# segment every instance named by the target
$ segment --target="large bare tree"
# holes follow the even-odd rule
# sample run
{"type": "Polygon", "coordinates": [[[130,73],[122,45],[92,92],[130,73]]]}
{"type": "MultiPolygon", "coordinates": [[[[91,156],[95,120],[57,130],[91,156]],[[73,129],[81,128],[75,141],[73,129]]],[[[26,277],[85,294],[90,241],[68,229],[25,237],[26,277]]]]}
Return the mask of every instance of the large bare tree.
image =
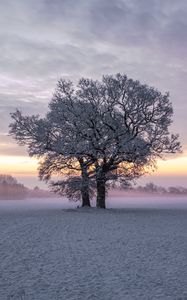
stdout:
{"type": "MultiPolygon", "coordinates": [[[[12,114],[13,122],[10,126],[10,132],[20,144],[28,146],[29,155],[35,155],[43,159],[40,165],[40,178],[47,180],[54,174],[65,173],[69,170],[68,175],[79,176],[81,184],[79,184],[83,200],[83,205],[89,204],[89,185],[91,180],[96,179],[97,201],[97,207],[105,208],[106,183],[116,180],[128,181],[140,177],[149,170],[155,168],[157,158],[163,158],[164,154],[179,152],[181,147],[178,139],[178,135],[170,134],[169,129],[172,122],[173,109],[167,93],[163,95],[155,89],[132,79],[128,79],[126,75],[118,74],[114,76],[103,76],[102,81],[96,81],[89,79],[81,79],[75,88],[71,81],[59,80],[56,91],[49,105],[49,111],[45,118],[41,119],[37,116],[24,116],[18,111],[12,114]]],[[[70,189],[75,186],[70,180],[66,181],[70,189]]],[[[63,182],[62,186],[66,186],[63,182]]]]}

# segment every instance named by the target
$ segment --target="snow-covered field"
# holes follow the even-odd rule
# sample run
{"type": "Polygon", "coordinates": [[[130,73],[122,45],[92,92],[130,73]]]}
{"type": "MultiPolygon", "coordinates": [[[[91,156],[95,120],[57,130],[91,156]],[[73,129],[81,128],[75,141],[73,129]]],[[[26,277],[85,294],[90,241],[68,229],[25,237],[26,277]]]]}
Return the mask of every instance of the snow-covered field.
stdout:
{"type": "MultiPolygon", "coordinates": [[[[76,205],[58,199],[17,201],[0,201],[0,300],[90,300],[94,299],[103,300],[136,300],[160,299],[187,300],[187,206],[184,198],[175,201],[167,199],[164,206],[163,201],[160,197],[161,204],[155,207],[155,199],[133,202],[130,209],[130,198],[126,203],[126,208],[102,210],[93,209],[72,209],[76,205]],[[167,201],[174,201],[170,204],[173,209],[166,209],[167,201]]],[[[122,199],[117,199],[115,203],[122,207],[122,199]]],[[[114,202],[109,198],[108,207],[114,206],[114,202]]]]}

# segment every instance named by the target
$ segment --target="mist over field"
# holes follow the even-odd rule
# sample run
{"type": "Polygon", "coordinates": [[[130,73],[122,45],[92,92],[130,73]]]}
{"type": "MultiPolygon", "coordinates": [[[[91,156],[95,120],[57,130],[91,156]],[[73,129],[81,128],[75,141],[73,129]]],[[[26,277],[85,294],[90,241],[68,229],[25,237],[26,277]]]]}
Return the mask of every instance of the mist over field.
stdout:
{"type": "MultiPolygon", "coordinates": [[[[187,196],[169,195],[168,196],[148,194],[139,195],[126,192],[112,191],[109,195],[106,201],[106,208],[132,208],[136,209],[141,208],[149,208],[147,209],[155,208],[176,209],[178,208],[183,209],[187,209],[187,196]]],[[[33,210],[56,209],[65,209],[76,208],[81,206],[81,201],[73,202],[75,201],[70,201],[65,197],[43,197],[45,198],[39,197],[41,198],[28,198],[20,200],[17,199],[13,200],[0,200],[0,208],[1,214],[3,211],[12,210],[12,211],[19,210],[33,210]]],[[[94,198],[91,203],[94,208],[96,204],[94,198]]]]}

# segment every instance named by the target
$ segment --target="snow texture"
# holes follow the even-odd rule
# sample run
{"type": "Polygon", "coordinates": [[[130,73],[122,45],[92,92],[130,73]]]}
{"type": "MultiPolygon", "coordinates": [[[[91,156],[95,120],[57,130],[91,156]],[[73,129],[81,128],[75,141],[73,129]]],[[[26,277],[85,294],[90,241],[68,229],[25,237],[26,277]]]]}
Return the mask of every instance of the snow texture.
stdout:
{"type": "Polygon", "coordinates": [[[187,300],[187,209],[161,209],[143,208],[109,209],[105,210],[92,208],[64,209],[64,207],[70,204],[54,199],[53,204],[39,200],[34,202],[14,201],[0,202],[0,300],[90,300],[94,299],[109,300],[144,300],[148,299],[179,300],[187,300]]]}

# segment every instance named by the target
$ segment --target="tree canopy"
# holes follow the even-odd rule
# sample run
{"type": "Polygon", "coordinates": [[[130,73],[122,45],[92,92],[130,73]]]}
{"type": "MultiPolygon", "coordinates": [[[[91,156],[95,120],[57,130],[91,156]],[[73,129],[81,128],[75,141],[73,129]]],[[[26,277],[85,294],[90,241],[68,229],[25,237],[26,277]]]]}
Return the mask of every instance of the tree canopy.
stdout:
{"type": "Polygon", "coordinates": [[[172,122],[173,111],[168,92],[164,95],[154,88],[133,80],[122,74],[103,76],[102,81],[81,78],[76,86],[72,82],[61,79],[58,82],[56,90],[49,104],[49,110],[43,119],[39,115],[25,116],[18,110],[11,114],[13,121],[10,125],[10,132],[20,145],[26,145],[29,155],[38,157],[40,161],[39,166],[39,175],[41,179],[50,183],[54,190],[66,193],[70,197],[82,197],[83,205],[90,205],[90,197],[94,195],[93,190],[97,190],[97,206],[105,209],[106,186],[110,186],[110,182],[123,181],[128,182],[141,176],[156,167],[156,158],[163,158],[165,154],[178,152],[181,148],[177,134],[170,134],[169,129],[172,122]],[[63,176],[63,180],[50,181],[53,175],[63,176]]]}

